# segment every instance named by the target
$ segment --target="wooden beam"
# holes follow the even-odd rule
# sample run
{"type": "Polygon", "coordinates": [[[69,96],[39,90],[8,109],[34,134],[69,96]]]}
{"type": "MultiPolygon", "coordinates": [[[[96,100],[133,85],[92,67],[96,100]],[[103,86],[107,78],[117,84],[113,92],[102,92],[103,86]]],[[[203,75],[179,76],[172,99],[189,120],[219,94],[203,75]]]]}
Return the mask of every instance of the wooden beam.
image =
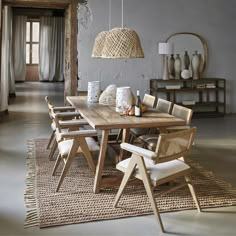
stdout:
{"type": "Polygon", "coordinates": [[[42,8],[46,8],[63,9],[65,8],[70,4],[75,0],[39,0],[41,1],[35,0],[3,0],[3,5],[8,5],[16,7],[29,7],[42,8]]]}

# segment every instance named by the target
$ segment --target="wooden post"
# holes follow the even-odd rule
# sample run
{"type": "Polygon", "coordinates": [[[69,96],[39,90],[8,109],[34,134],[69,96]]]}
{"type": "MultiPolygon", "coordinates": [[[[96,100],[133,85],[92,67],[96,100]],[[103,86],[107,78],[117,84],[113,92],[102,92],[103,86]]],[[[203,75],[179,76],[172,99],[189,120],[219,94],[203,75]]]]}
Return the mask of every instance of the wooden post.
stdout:
{"type": "MultiPolygon", "coordinates": [[[[77,95],[77,76],[78,72],[77,61],[77,32],[78,28],[77,13],[78,0],[73,0],[68,6],[66,9],[65,14],[65,70],[64,74],[65,78],[65,82],[64,99],[67,96],[73,96],[77,95]]],[[[65,100],[66,103],[66,98],[65,100]]]]}
{"type": "Polygon", "coordinates": [[[0,0],[0,83],[1,81],[1,68],[2,54],[2,0],[0,0]]]}

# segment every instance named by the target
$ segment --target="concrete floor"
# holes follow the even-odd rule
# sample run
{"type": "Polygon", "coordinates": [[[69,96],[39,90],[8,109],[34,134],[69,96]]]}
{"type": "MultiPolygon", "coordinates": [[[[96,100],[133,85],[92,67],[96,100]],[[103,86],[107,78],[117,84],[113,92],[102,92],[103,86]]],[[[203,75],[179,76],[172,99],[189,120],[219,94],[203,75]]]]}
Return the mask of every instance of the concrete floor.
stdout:
{"type": "MultiPolygon", "coordinates": [[[[9,115],[4,118],[0,121],[0,235],[43,235],[47,236],[62,235],[108,235],[120,236],[129,235],[142,236],[161,235],[159,226],[155,221],[153,215],[141,217],[87,223],[41,229],[35,227],[24,229],[25,208],[24,205],[24,181],[26,173],[25,159],[27,154],[27,148],[26,144],[27,140],[40,137],[49,137],[50,131],[50,121],[47,113],[47,109],[43,96],[48,95],[56,105],[63,105],[63,84],[59,83],[19,83],[17,86],[17,97],[10,100],[9,111],[9,115]]],[[[236,162],[236,115],[229,115],[222,118],[200,119],[193,120],[193,124],[198,127],[198,131],[191,157],[229,182],[236,187],[236,174],[235,170],[236,162]]],[[[204,210],[201,214],[194,210],[167,213],[163,213],[162,217],[166,231],[166,235],[206,235],[223,236],[236,235],[236,206],[230,207],[204,210]]]]}

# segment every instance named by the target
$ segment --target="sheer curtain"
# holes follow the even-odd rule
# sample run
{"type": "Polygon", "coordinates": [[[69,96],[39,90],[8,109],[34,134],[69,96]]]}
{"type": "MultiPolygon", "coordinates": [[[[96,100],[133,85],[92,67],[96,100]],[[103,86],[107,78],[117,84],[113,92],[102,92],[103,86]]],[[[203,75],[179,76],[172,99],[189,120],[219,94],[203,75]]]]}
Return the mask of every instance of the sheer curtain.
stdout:
{"type": "Polygon", "coordinates": [[[26,28],[27,16],[14,16],[13,19],[13,40],[12,44],[13,54],[13,70],[11,74],[13,78],[11,78],[15,81],[25,81],[26,69],[26,28]]]}
{"type": "Polygon", "coordinates": [[[2,41],[1,62],[1,70],[0,91],[0,112],[3,112],[8,110],[8,105],[9,85],[9,81],[10,75],[9,70],[10,66],[10,54],[9,56],[10,42],[9,44],[11,30],[10,11],[11,11],[10,7],[6,6],[3,8],[2,15],[2,41]]]}
{"type": "Polygon", "coordinates": [[[64,63],[64,36],[65,32],[64,19],[63,17],[41,17],[40,22],[40,31],[39,54],[39,77],[41,81],[63,81],[64,63]]]}

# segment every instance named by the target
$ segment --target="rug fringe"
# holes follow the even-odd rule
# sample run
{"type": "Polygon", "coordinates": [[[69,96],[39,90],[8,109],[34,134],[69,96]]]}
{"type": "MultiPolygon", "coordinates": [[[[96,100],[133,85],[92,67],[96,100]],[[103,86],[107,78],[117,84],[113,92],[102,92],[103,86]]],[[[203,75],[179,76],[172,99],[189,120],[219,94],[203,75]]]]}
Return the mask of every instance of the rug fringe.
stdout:
{"type": "Polygon", "coordinates": [[[28,154],[26,159],[27,173],[25,181],[26,186],[24,195],[25,207],[28,208],[26,215],[24,226],[26,228],[35,226],[39,226],[40,222],[39,215],[37,210],[37,206],[36,185],[36,163],[34,151],[33,152],[34,146],[34,141],[30,139],[27,143],[28,152],[26,153],[28,154]]]}
{"type": "Polygon", "coordinates": [[[38,226],[39,224],[39,219],[37,209],[31,209],[33,210],[28,210],[26,216],[24,227],[26,228],[34,226],[38,226]]]}

